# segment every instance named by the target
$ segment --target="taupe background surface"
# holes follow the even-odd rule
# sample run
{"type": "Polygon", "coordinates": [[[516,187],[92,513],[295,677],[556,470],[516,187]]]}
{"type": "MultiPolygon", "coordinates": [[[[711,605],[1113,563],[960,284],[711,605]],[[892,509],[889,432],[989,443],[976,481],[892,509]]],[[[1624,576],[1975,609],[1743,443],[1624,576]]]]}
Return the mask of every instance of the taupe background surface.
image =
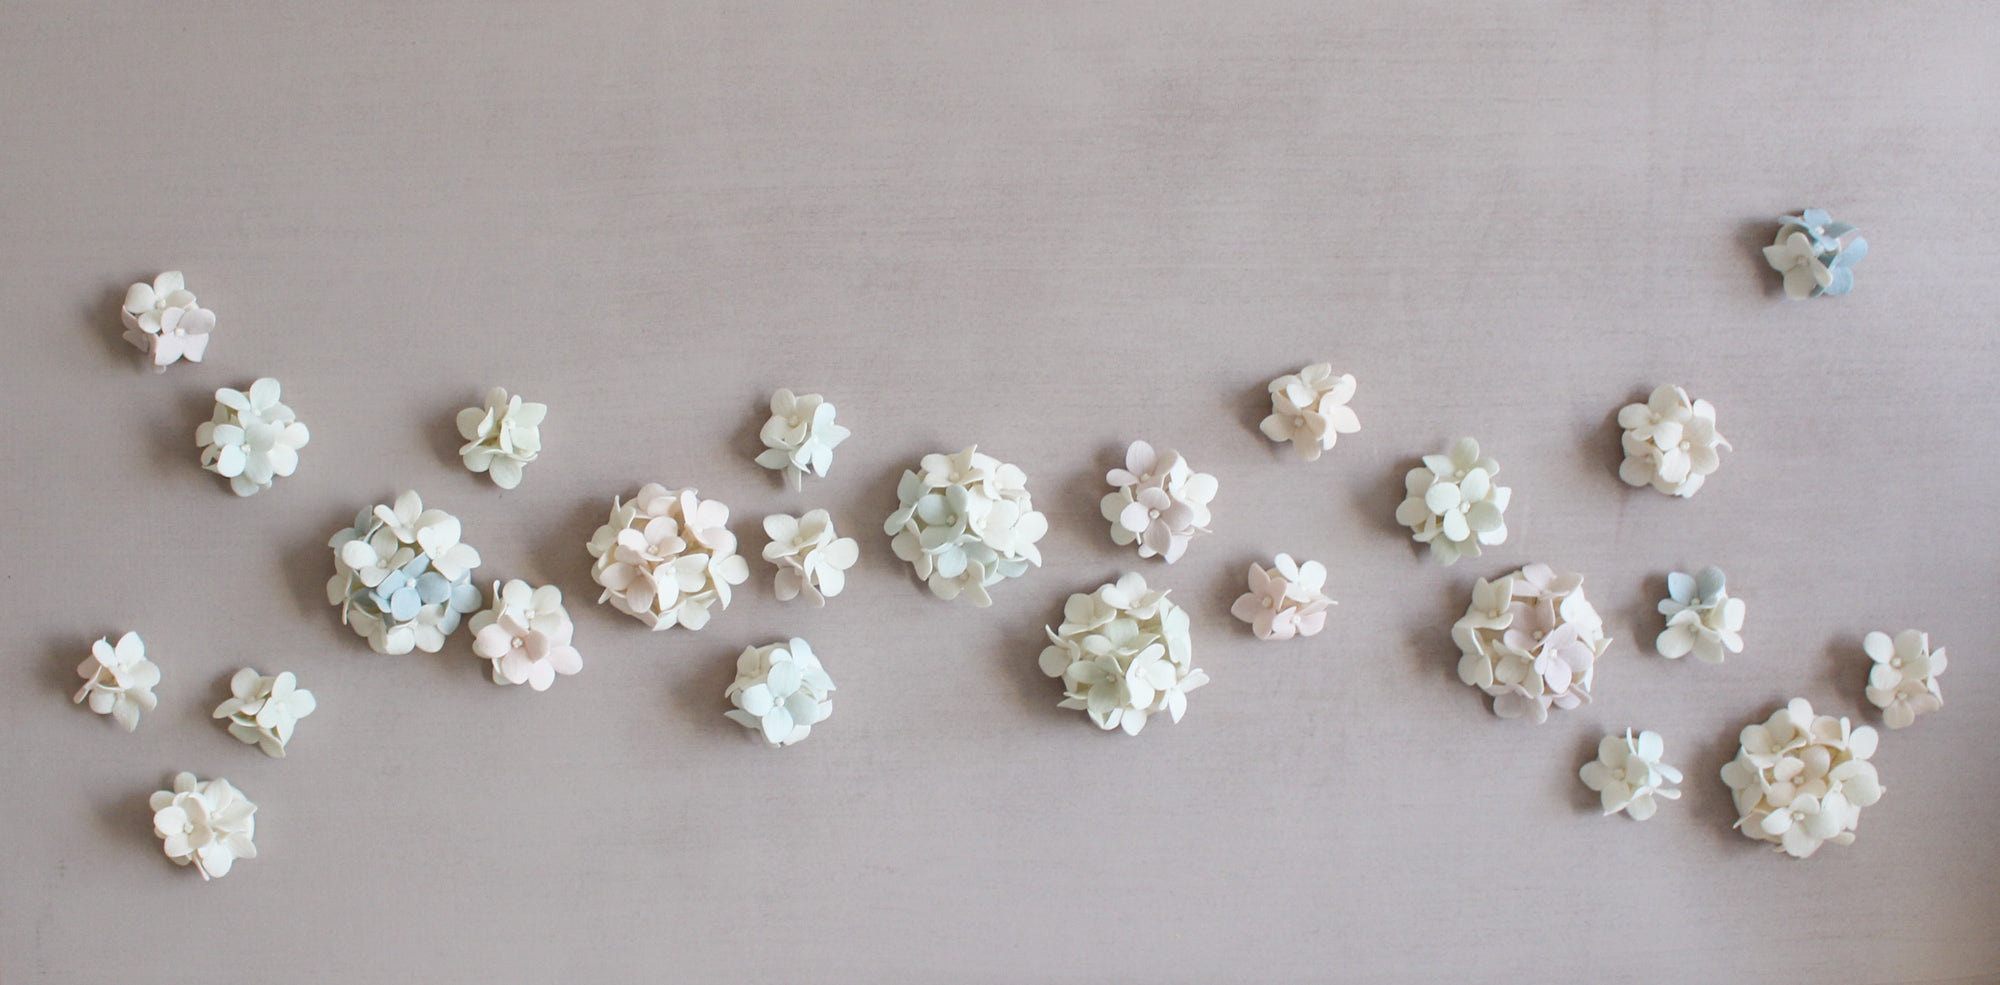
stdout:
{"type": "Polygon", "coordinates": [[[8,598],[0,980],[23,983],[268,976],[287,981],[1988,981],[2000,968],[1995,557],[2000,9],[1988,3],[818,3],[73,3],[0,7],[0,213],[8,438],[0,537],[8,598]],[[440,655],[375,656],[325,604],[326,538],[359,508],[410,488],[461,516],[490,576],[557,582],[568,594],[586,669],[544,693],[490,685],[461,634],[440,655]],[[1718,771],[1741,728],[1795,695],[1865,722],[1863,632],[1914,626],[1951,650],[1945,710],[1881,742],[1886,799],[1865,812],[1857,844],[1796,863],[1740,836],[1718,771]],[[766,565],[707,630],[653,632],[593,602],[583,543],[611,503],[653,480],[725,500],[751,553],[765,512],[826,506],[865,549],[847,593],[821,611],[774,601],[766,565]],[[1497,720],[1456,677],[1448,631],[1473,581],[1537,559],[1580,572],[1615,636],[1592,705],[1539,726],[1497,720]],[[1052,526],[1045,565],[981,610],[929,598],[878,533],[901,467],[972,442],[1023,467],[1052,526]],[[1195,616],[1198,663],[1213,676],[1180,725],[1100,735],[1034,666],[1062,599],[1131,568],[1170,588],[1195,616]],[[1505,547],[1447,570],[1419,556],[1390,520],[1406,467],[1463,433],[1479,436],[1516,492],[1505,547]],[[1095,506],[1119,447],[1144,436],[1221,478],[1214,533],[1171,568],[1112,547],[1095,506]],[[1691,502],[1621,486],[1613,413],[1661,381],[1713,400],[1736,451],[1691,502]],[[247,501],[198,468],[191,435],[217,388],[273,374],[314,435],[298,475],[247,501]],[[835,716],[801,746],[774,752],[720,714],[736,651],[797,633],[813,641],[839,684],[835,716]],[[258,858],[212,884],[162,858],[144,801],[178,769],[229,777],[259,803],[258,858]],[[1787,303],[1757,253],[1776,214],[1814,204],[1861,225],[1874,247],[1847,298],[1787,303]],[[1323,358],[1358,376],[1362,431],[1307,465],[1255,434],[1266,379],[1323,358]],[[1746,653],[1718,668],[1650,656],[1665,571],[1720,563],[1749,605],[1746,653]],[[1328,561],[1339,609],[1318,639],[1265,645],[1226,616],[1247,562],[1283,550],[1328,561]],[[151,376],[116,336],[123,286],[174,266],[221,319],[206,363],[151,376]],[[830,476],[794,496],[751,462],[764,399],[778,385],[826,393],[855,432],[830,476]],[[513,493],[462,471],[450,417],[496,383],[550,404],[545,454],[513,493]],[[1687,793],[1646,824],[1600,817],[1574,774],[1604,731],[1659,729],[1687,793]],[[208,716],[241,665],[294,670],[321,702],[282,762],[235,743],[208,716]],[[130,736],[68,703],[89,640],[133,629],[165,672],[160,707],[130,736]]]}

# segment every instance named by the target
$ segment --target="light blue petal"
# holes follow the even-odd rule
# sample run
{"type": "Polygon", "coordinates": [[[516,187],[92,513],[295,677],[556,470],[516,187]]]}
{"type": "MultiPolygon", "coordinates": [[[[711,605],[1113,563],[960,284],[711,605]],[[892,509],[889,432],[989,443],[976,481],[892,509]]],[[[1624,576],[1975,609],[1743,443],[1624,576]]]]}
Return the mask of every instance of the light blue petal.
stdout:
{"type": "Polygon", "coordinates": [[[1850,268],[1843,266],[1832,271],[1833,276],[1831,284],[1822,292],[1829,296],[1837,296],[1842,295],[1850,291],[1853,285],[1853,273],[1850,268]]]}
{"type": "Polygon", "coordinates": [[[452,583],[435,571],[425,573],[416,580],[416,590],[423,604],[430,605],[448,601],[452,594],[452,583]]]}

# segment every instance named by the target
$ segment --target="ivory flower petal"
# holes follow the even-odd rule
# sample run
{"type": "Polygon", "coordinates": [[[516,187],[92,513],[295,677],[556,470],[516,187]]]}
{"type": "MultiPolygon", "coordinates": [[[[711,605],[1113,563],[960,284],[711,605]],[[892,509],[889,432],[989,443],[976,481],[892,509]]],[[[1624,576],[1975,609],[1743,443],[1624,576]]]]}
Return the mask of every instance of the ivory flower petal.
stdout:
{"type": "Polygon", "coordinates": [[[1462,681],[1493,697],[1493,711],[1501,717],[1525,717],[1539,724],[1545,722],[1551,708],[1571,709],[1589,701],[1596,663],[1611,642],[1598,615],[1583,594],[1581,576],[1559,574],[1544,564],[1531,564],[1510,575],[1493,581],[1477,580],[1467,612],[1454,625],[1452,635],[1462,654],[1457,669],[1462,681]]]}
{"type": "Polygon", "coordinates": [[[1478,443],[1469,437],[1456,442],[1447,454],[1425,456],[1422,465],[1405,474],[1406,497],[1395,511],[1396,522],[1411,529],[1414,542],[1429,544],[1432,558],[1445,565],[1455,564],[1461,557],[1480,557],[1483,546],[1503,544],[1508,534],[1503,515],[1511,499],[1511,490],[1492,481],[1500,468],[1497,462],[1481,455],[1478,443]]]}
{"type": "Polygon", "coordinates": [[[1100,512],[1111,523],[1110,536],[1120,546],[1137,544],[1140,558],[1158,556],[1170,563],[1179,559],[1193,538],[1207,532],[1211,504],[1218,487],[1214,476],[1194,471],[1176,451],[1156,452],[1147,441],[1134,441],[1128,448],[1124,467],[1107,472],[1107,480],[1114,490],[1101,499],[1100,512]]]}
{"type": "Polygon", "coordinates": [[[230,480],[231,491],[244,498],[271,487],[275,478],[293,475],[298,465],[298,451],[310,441],[309,430],[280,399],[280,385],[276,379],[266,377],[256,380],[246,392],[225,388],[216,391],[216,402],[212,419],[197,426],[194,442],[203,449],[199,460],[205,469],[230,480]]]}
{"type": "Polygon", "coordinates": [[[737,657],[737,676],[723,694],[734,706],[725,716],[757,732],[773,747],[789,746],[807,738],[813,727],[831,715],[834,684],[807,641],[794,637],[787,642],[748,647],[737,657]]]}
{"type": "Polygon", "coordinates": [[[1208,682],[1207,674],[1193,665],[1187,612],[1166,598],[1167,592],[1150,590],[1142,576],[1132,572],[1087,594],[1073,594],[1065,604],[1063,622],[1046,630],[1050,643],[1040,655],[1039,667],[1046,676],[1063,679],[1064,697],[1057,706],[1084,711],[1100,729],[1138,735],[1152,715],[1163,713],[1177,723],[1185,712],[1187,693],[1208,682]]]}
{"type": "Polygon", "coordinates": [[[1851,844],[1862,808],[1876,803],[1884,791],[1873,765],[1867,761],[1876,748],[1877,734],[1868,726],[1852,727],[1847,719],[1815,714],[1807,700],[1796,697],[1764,722],[1743,728],[1737,757],[1720,769],[1721,779],[1730,787],[1740,817],[1734,826],[1747,837],[1768,842],[1794,858],[1809,857],[1825,844],[1851,844]]]}
{"type": "Polygon", "coordinates": [[[1623,812],[1635,820],[1646,820],[1656,812],[1658,799],[1678,799],[1681,793],[1675,786],[1682,778],[1680,771],[1662,762],[1664,742],[1656,732],[1644,731],[1635,737],[1629,728],[1623,737],[1607,736],[1599,743],[1597,758],[1580,768],[1579,776],[1586,786],[1599,794],[1604,815],[1623,812]]]}
{"type": "Polygon", "coordinates": [[[937,597],[949,600],[963,596],[979,607],[992,604],[987,588],[1042,564],[1037,542],[1048,532],[1047,519],[1033,508],[1024,473],[1018,467],[978,452],[972,445],[952,456],[940,453],[923,456],[916,470],[906,470],[898,485],[899,504],[883,524],[894,552],[937,597]]]}
{"type": "Polygon", "coordinates": [[[834,422],[835,408],[819,394],[795,395],[790,389],[778,389],[770,400],[770,417],[760,430],[760,437],[767,449],[755,458],[758,465],[782,473],[786,484],[795,492],[802,488],[804,475],[809,472],[824,478],[830,466],[833,450],[850,435],[849,429],[834,422]]]}
{"type": "Polygon", "coordinates": [[[1942,703],[1941,690],[1937,678],[1946,668],[1948,662],[1945,647],[1931,648],[1927,633],[1912,629],[1891,636],[1880,631],[1870,632],[1863,640],[1864,651],[1873,663],[1865,693],[1868,700],[1882,711],[1885,724],[1892,729],[1907,728],[1919,715],[1941,709],[1942,703]]]}
{"type": "Polygon", "coordinates": [[[494,387],[488,391],[483,406],[461,409],[456,419],[457,429],[466,442],[459,450],[464,466],[474,473],[485,473],[502,489],[515,489],[521,480],[525,465],[536,460],[541,449],[540,425],[546,417],[547,405],[523,401],[519,395],[510,396],[504,388],[494,387]]]}
{"type": "Polygon", "coordinates": [[[727,609],[733,588],[749,579],[748,563],[736,553],[737,539],[727,527],[729,508],[717,500],[702,500],[693,489],[669,490],[660,484],[648,484],[630,501],[615,500],[607,523],[599,527],[586,546],[593,557],[592,578],[605,590],[598,598],[656,630],[677,626],[697,631],[707,625],[713,609],[727,609]]]}
{"type": "Polygon", "coordinates": [[[77,668],[84,683],[74,696],[73,703],[87,703],[90,710],[98,714],[108,715],[128,733],[135,730],[143,711],[152,711],[158,703],[152,689],[160,680],[159,667],[146,658],[143,642],[137,633],[127,632],[114,644],[102,637],[92,645],[91,653],[77,668]]]}
{"type": "Polygon", "coordinates": [[[195,295],[186,289],[184,277],[179,270],[161,273],[152,283],[136,283],[129,287],[121,313],[121,319],[126,329],[123,338],[146,354],[148,363],[155,372],[163,372],[167,366],[184,359],[190,362],[201,362],[215,322],[215,313],[198,305],[195,295]]]}
{"type": "Polygon", "coordinates": [[[227,875],[236,860],[257,858],[254,840],[256,806],[224,778],[200,781],[193,773],[179,772],[171,789],[154,792],[150,799],[155,833],[162,839],[164,853],[177,865],[194,865],[205,880],[227,875]]]}
{"type": "Polygon", "coordinates": [[[1716,409],[1705,400],[1691,400],[1684,389],[1667,383],[1656,388],[1646,402],[1628,404],[1618,413],[1618,422],[1624,430],[1621,443],[1625,457],[1618,472],[1622,481],[1637,488],[1650,485],[1660,492],[1684,498],[1692,496],[1719,467],[1720,452],[1733,446],[1715,429],[1716,409]]]}
{"type": "Polygon", "coordinates": [[[1339,435],[1355,433],[1360,429],[1358,418],[1348,404],[1356,389],[1355,377],[1345,374],[1335,376],[1330,363],[1317,363],[1271,381],[1268,387],[1272,402],[1272,412],[1260,422],[1259,430],[1274,443],[1291,442],[1301,460],[1312,461],[1335,446],[1339,435]]]}

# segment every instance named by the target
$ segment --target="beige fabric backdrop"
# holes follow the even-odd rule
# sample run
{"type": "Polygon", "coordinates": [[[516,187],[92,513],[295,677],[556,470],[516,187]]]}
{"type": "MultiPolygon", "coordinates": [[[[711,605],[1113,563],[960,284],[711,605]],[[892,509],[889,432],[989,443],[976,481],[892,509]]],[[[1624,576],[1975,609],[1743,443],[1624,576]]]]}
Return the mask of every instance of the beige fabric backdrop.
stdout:
{"type": "Polygon", "coordinates": [[[263,976],[292,981],[1983,981],[2000,972],[1995,562],[2000,278],[2000,9],[1989,3],[855,3],[21,3],[0,8],[0,265],[6,287],[4,550],[10,632],[0,864],[0,980],[23,983],[263,976]],[[410,488],[461,516],[490,576],[554,581],[568,593],[587,667],[545,693],[491,686],[460,635],[439,655],[375,656],[325,605],[326,538],[359,508],[410,488]],[[583,543],[611,503],[646,481],[693,486],[730,504],[749,552],[765,512],[827,506],[865,548],[848,593],[822,611],[774,601],[766,566],[706,631],[653,633],[593,602],[583,543]],[[1884,740],[1876,759],[1888,790],[1852,845],[1797,863],[1738,836],[1718,771],[1741,728],[1795,695],[1865,722],[1863,632],[1912,626],[1951,649],[1946,710],[1884,740]],[[1456,677],[1449,631],[1473,580],[1537,559],[1582,572],[1615,637],[1594,704],[1539,726],[1497,720],[1456,677]],[[1213,676],[1180,725],[1105,736],[1068,711],[1034,660],[1064,597],[1131,569],[1167,586],[1195,615],[1198,662],[1213,676]],[[923,594],[878,534],[900,467],[969,442],[1024,467],[1052,526],[1045,565],[980,611],[923,594]],[[1516,492],[1507,545],[1449,570],[1420,558],[1390,520],[1406,467],[1463,433],[1481,438],[1516,492]],[[1095,507],[1118,447],[1144,436],[1220,476],[1215,532],[1171,568],[1112,547],[1095,507]],[[1712,399],[1737,450],[1692,502],[1628,490],[1616,480],[1616,407],[1665,381],[1712,399]],[[274,374],[314,435],[297,476],[242,502],[197,466],[191,434],[216,388],[274,374]],[[811,639],[840,685],[835,716],[800,747],[773,752],[720,714],[736,651],[797,633],[811,639]],[[259,803],[259,858],[212,885],[161,857],[144,801],[178,769],[229,777],[259,803]],[[1254,433],[1266,379],[1323,358],[1358,376],[1362,430],[1317,464],[1298,463],[1254,433]],[[1757,254],[1776,214],[1816,204],[1862,226],[1874,246],[1851,297],[1790,304],[1757,254]],[[1749,605],[1748,651],[1719,668],[1649,656],[1665,571],[1720,563],[1749,605]],[[147,375],[116,336],[123,286],[176,266],[220,319],[208,363],[147,375]],[[1316,640],[1263,645],[1225,614],[1249,561],[1283,550],[1328,561],[1339,610],[1316,640]],[[751,462],[762,400],[778,385],[827,393],[855,432],[830,477],[792,495],[751,462]],[[1599,735],[1630,726],[1662,731],[1687,793],[1648,824],[1599,817],[1575,775],[1599,735]],[[496,383],[550,404],[545,454],[513,493],[459,468],[450,417],[496,383]],[[129,737],[67,702],[90,639],[137,629],[164,671],[160,707],[129,737]],[[208,716],[241,665],[295,670],[321,701],[283,762],[236,744],[208,716]]]}

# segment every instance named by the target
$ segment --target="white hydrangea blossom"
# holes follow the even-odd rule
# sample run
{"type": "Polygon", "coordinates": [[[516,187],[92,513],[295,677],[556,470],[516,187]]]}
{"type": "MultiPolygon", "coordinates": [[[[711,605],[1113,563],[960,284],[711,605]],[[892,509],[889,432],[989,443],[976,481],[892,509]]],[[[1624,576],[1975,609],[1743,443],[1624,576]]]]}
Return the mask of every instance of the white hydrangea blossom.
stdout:
{"type": "Polygon", "coordinates": [[[236,860],[257,858],[254,836],[256,806],[223,777],[201,782],[190,772],[178,773],[171,790],[156,791],[150,798],[155,833],[163,840],[163,852],[178,865],[194,865],[205,880],[227,875],[236,860]]]}
{"type": "Polygon", "coordinates": [[[1645,403],[1626,404],[1618,414],[1618,423],[1624,430],[1621,440],[1625,457],[1618,473],[1626,484],[1636,487],[1651,485],[1655,490],[1679,497],[1691,497],[1718,468],[1720,451],[1733,447],[1715,428],[1715,408],[1705,400],[1690,400],[1684,388],[1669,384],[1656,388],[1645,403]]]}
{"type": "Polygon", "coordinates": [[[805,640],[793,637],[789,642],[747,647],[737,659],[737,676],[724,693],[734,707],[724,715],[749,729],[757,730],[771,746],[789,746],[809,736],[812,727],[831,715],[834,685],[820,661],[805,640]]]}
{"type": "Polygon", "coordinates": [[[495,684],[508,685],[528,684],[537,692],[548,689],[557,675],[571,676],[582,669],[581,656],[572,644],[574,625],[562,601],[561,590],[555,585],[533,586],[521,579],[494,584],[491,606],[471,617],[474,654],[491,662],[491,678],[495,684]]]}
{"type": "Polygon", "coordinates": [[[1918,715],[1938,710],[1942,705],[1941,689],[1936,678],[1948,667],[1945,647],[1930,648],[1927,633],[1910,628],[1892,638],[1882,631],[1869,632],[1863,639],[1864,651],[1873,663],[1865,693],[1868,700],[1883,712],[1884,723],[1893,730],[1910,726],[1918,715]]]}
{"type": "Polygon", "coordinates": [[[963,595],[979,607],[992,604],[988,588],[1042,563],[1037,543],[1048,531],[1046,517],[1034,510],[1022,469],[979,452],[971,446],[954,455],[930,454],[922,457],[919,470],[906,470],[898,485],[899,506],[883,524],[897,557],[907,562],[937,597],[949,600],[963,595]]]}
{"type": "Polygon", "coordinates": [[[463,408],[456,417],[457,429],[466,442],[459,450],[464,466],[473,473],[485,473],[502,489],[515,489],[522,479],[524,466],[537,458],[541,447],[539,428],[548,411],[545,404],[523,401],[519,395],[510,396],[504,388],[494,387],[487,392],[483,407],[463,408]]]}
{"type": "Polygon", "coordinates": [[[1355,433],[1360,427],[1357,415],[1347,404],[1355,392],[1356,382],[1351,374],[1334,375],[1330,362],[1307,366],[1297,373],[1278,377],[1269,384],[1272,412],[1260,422],[1260,430],[1275,443],[1292,442],[1301,460],[1312,461],[1335,446],[1339,435],[1355,433]]]}
{"type": "Polygon", "coordinates": [[[697,631],[709,623],[712,608],[728,608],[732,587],[748,580],[748,562],[736,552],[737,538],[727,527],[729,508],[718,500],[701,500],[693,488],[671,490],[650,482],[630,501],[615,500],[607,523],[597,529],[587,546],[594,559],[591,576],[604,590],[599,599],[656,630],[677,626],[697,631]]]}
{"type": "Polygon", "coordinates": [[[1702,662],[1716,664],[1723,662],[1726,653],[1740,653],[1744,645],[1741,635],[1746,609],[1744,601],[1727,594],[1725,574],[1711,565],[1694,577],[1677,571],[1668,575],[1669,597],[1658,603],[1658,612],[1667,617],[1665,630],[1656,639],[1656,650],[1663,657],[1678,659],[1691,653],[1702,662]]]}
{"type": "Polygon", "coordinates": [[[1851,844],[1862,808],[1876,803],[1884,792],[1874,767],[1868,760],[1877,747],[1877,732],[1868,726],[1851,727],[1848,719],[1815,714],[1809,702],[1797,697],[1763,723],[1744,727],[1737,757],[1721,768],[1721,778],[1731,789],[1740,816],[1735,825],[1746,837],[1770,842],[1793,858],[1807,858],[1826,843],[1851,844]]]}
{"type": "Polygon", "coordinates": [[[126,632],[114,645],[103,637],[93,644],[91,655],[80,664],[77,671],[84,683],[73,697],[75,704],[88,700],[90,711],[102,715],[110,715],[127,733],[135,730],[143,711],[152,711],[158,703],[152,689],[160,680],[159,667],[145,657],[144,643],[136,632],[126,632]]]}
{"type": "Polygon", "coordinates": [[[232,697],[222,702],[213,713],[212,718],[228,720],[227,731],[241,742],[257,746],[269,757],[283,758],[298,721],[312,714],[316,707],[316,700],[310,691],[298,687],[295,675],[289,671],[265,677],[253,668],[242,668],[231,678],[232,697]]]}
{"type": "Polygon", "coordinates": [[[802,490],[804,474],[809,471],[821,477],[828,473],[834,448],[851,435],[850,429],[834,423],[835,407],[818,394],[796,395],[790,390],[781,388],[775,392],[770,402],[771,415],[759,433],[767,449],[756,457],[756,463],[768,469],[782,472],[787,485],[794,491],[802,490]]]}
{"type": "Polygon", "coordinates": [[[1462,557],[1479,557],[1483,546],[1499,545],[1508,537],[1503,514],[1511,499],[1511,490],[1493,482],[1500,465],[1490,457],[1482,457],[1477,441],[1466,437],[1455,443],[1448,453],[1423,456],[1423,465],[1406,474],[1406,499],[1396,508],[1396,522],[1413,530],[1413,540],[1430,545],[1431,556],[1444,565],[1454,564],[1462,557]]]}
{"type": "Polygon", "coordinates": [[[414,649],[435,654],[466,615],[480,609],[483,598],[470,573],[481,563],[477,550],[460,541],[461,525],[457,517],[438,509],[425,510],[417,492],[407,490],[392,504],[362,509],[352,527],[337,531],[329,541],[337,569],[327,585],[329,603],[340,607],[343,620],[378,653],[405,654],[414,649]]]}
{"type": "Polygon", "coordinates": [[[762,553],[763,558],[778,568],[773,586],[779,601],[789,601],[802,595],[815,607],[823,606],[826,598],[838,595],[845,587],[845,572],[858,561],[858,543],[852,538],[838,536],[828,510],[814,509],[798,517],[785,514],[775,514],[764,517],[763,526],[769,540],[762,553]]]}
{"type": "Polygon", "coordinates": [[[1579,771],[1580,778],[1589,789],[1599,792],[1604,815],[1608,816],[1622,811],[1635,820],[1647,820],[1657,811],[1657,799],[1679,799],[1680,791],[1674,786],[1683,778],[1679,770],[1662,762],[1664,743],[1659,733],[1644,730],[1635,737],[1628,728],[1624,736],[1607,735],[1599,743],[1597,759],[1585,764],[1579,771]]]}
{"type": "Polygon", "coordinates": [[[120,317],[126,328],[124,339],[147,354],[155,372],[163,372],[167,366],[182,359],[200,363],[216,320],[213,311],[199,306],[194,294],[186,289],[184,275],[178,270],[161,273],[152,283],[134,283],[128,290],[120,317]]]}
{"type": "Polygon", "coordinates": [[[1111,524],[1111,539],[1120,546],[1137,543],[1140,558],[1158,556],[1170,563],[1180,559],[1192,537],[1209,532],[1210,506],[1218,488],[1215,476],[1194,471],[1177,451],[1156,452],[1147,441],[1135,441],[1128,447],[1124,467],[1108,471],[1107,480],[1114,490],[1101,500],[1101,513],[1111,524]]]}
{"type": "Polygon", "coordinates": [[[1062,679],[1065,694],[1058,707],[1084,710],[1099,728],[1138,735],[1152,714],[1164,712],[1176,723],[1184,715],[1187,693],[1209,681],[1205,672],[1193,666],[1187,611],[1167,599],[1167,591],[1150,591],[1142,575],[1131,573],[1088,594],[1074,594],[1068,599],[1060,627],[1046,629],[1051,644],[1042,651],[1038,664],[1045,675],[1062,679]]]}
{"type": "Polygon", "coordinates": [[[1493,712],[1503,718],[1526,717],[1538,724],[1546,721],[1550,708],[1571,709],[1589,701],[1596,661],[1612,641],[1604,632],[1602,619],[1582,593],[1582,575],[1558,574],[1545,564],[1529,564],[1513,574],[1490,581],[1478,579],[1468,611],[1454,624],[1452,636],[1462,653],[1458,666],[1459,679],[1493,697],[1493,712]]]}
{"type": "Polygon", "coordinates": [[[1337,603],[1323,592],[1327,574],[1326,568],[1317,561],[1297,562],[1287,554],[1281,553],[1275,556],[1273,567],[1267,569],[1252,561],[1247,574],[1249,591],[1238,598],[1231,608],[1232,616],[1250,625],[1256,636],[1264,640],[1284,640],[1315,635],[1323,628],[1329,608],[1337,603]]]}
{"type": "Polygon", "coordinates": [[[268,377],[256,380],[246,392],[222,387],[215,392],[216,405],[212,419],[197,426],[194,443],[202,448],[200,462],[205,469],[230,480],[231,489],[238,496],[247,497],[272,486],[275,477],[292,476],[298,464],[298,451],[309,442],[309,430],[280,399],[280,383],[268,377]]]}

